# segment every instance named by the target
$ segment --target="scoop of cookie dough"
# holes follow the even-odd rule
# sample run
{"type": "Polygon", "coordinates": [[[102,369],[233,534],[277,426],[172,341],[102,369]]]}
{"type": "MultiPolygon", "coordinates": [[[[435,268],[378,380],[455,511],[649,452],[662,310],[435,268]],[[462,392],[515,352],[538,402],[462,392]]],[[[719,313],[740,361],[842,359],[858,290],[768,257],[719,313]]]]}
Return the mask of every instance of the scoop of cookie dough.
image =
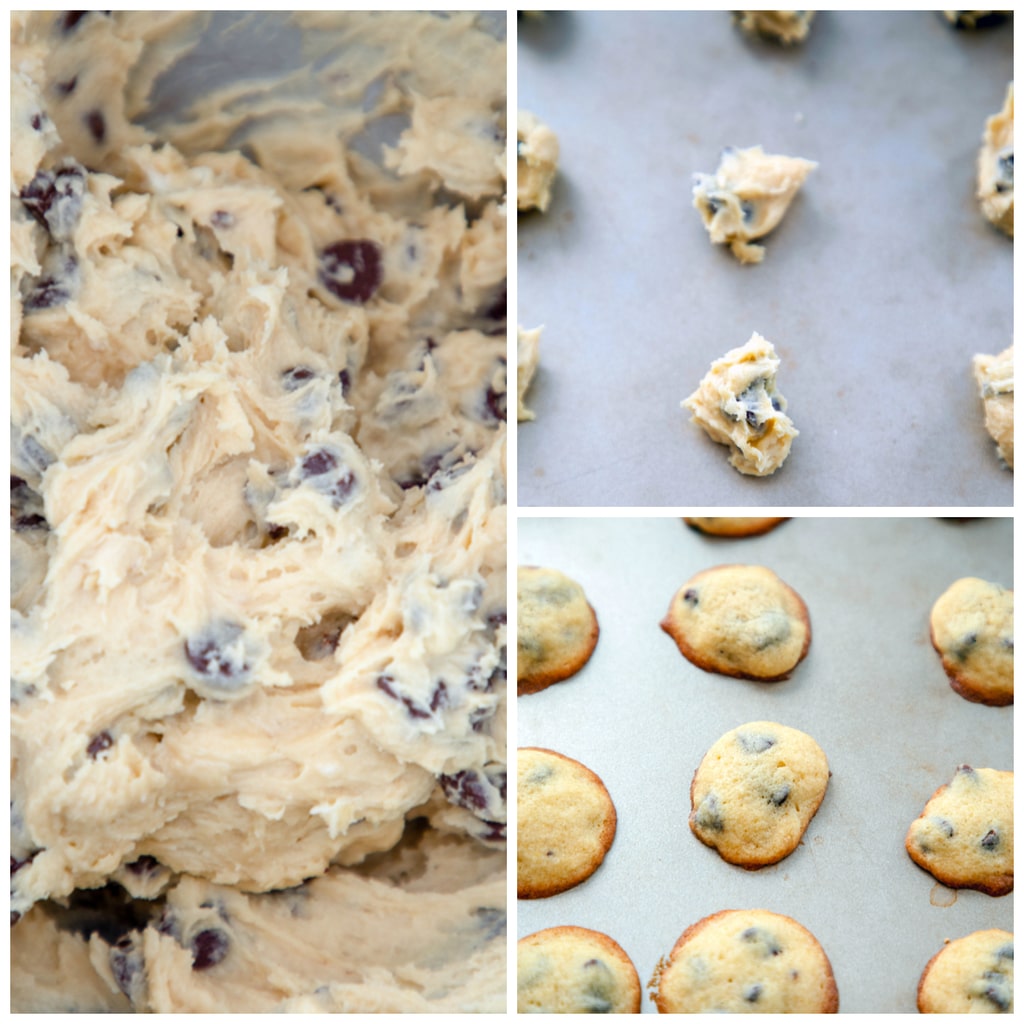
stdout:
{"type": "Polygon", "coordinates": [[[540,337],[543,328],[528,330],[519,327],[517,331],[517,396],[518,400],[517,419],[520,422],[534,420],[536,415],[525,405],[525,396],[534,378],[538,366],[540,337]]]}
{"type": "Polygon", "coordinates": [[[1013,1013],[1013,969],[1014,959],[1013,934],[1001,929],[985,929],[947,943],[926,965],[918,984],[917,1004],[920,1013],[1013,1013]]]}
{"type": "Polygon", "coordinates": [[[521,211],[536,209],[545,213],[550,202],[553,184],[556,176],[559,156],[559,142],[555,133],[535,115],[522,109],[517,116],[517,208],[521,211]]]}
{"type": "Polygon", "coordinates": [[[694,175],[693,206],[700,214],[713,244],[729,244],[734,256],[742,263],[759,263],[764,259],[764,247],[751,243],[772,231],[779,224],[808,174],[817,166],[815,162],[800,158],[766,154],[760,145],[745,149],[726,148],[722,152],[718,168],[714,174],[698,173],[694,175]]]}
{"type": "Polygon", "coordinates": [[[585,881],[600,867],[616,835],[617,821],[616,809],[603,782],[595,772],[580,762],[557,752],[540,748],[521,748],[518,752],[517,789],[517,891],[520,899],[546,898],[568,890],[585,881]]]}
{"type": "Polygon", "coordinates": [[[810,26],[816,12],[812,11],[737,11],[732,13],[734,22],[746,33],[766,37],[787,45],[803,42],[810,30],[810,26]]]}
{"type": "Polygon", "coordinates": [[[943,15],[948,22],[956,28],[972,29],[987,25],[995,24],[1003,20],[1006,16],[1006,12],[992,11],[942,11],[943,15]]]}
{"type": "Polygon", "coordinates": [[[575,926],[556,926],[526,936],[517,943],[517,1008],[519,1013],[639,1013],[641,1009],[641,987],[635,966],[622,948],[610,937],[600,932],[575,926]]]}
{"type": "Polygon", "coordinates": [[[766,910],[720,910],[685,929],[668,956],[660,961],[649,984],[659,1013],[695,1013],[710,1012],[743,1013],[838,1013],[839,994],[829,959],[813,934],[792,918],[766,910]]]}
{"type": "Polygon", "coordinates": [[[767,476],[779,469],[788,456],[793,440],[799,433],[786,413],[787,401],[777,390],[776,375],[780,362],[772,344],[755,332],[744,346],[731,350],[712,364],[696,391],[680,404],[692,413],[694,421],[717,443],[729,445],[732,450],[729,462],[744,475],[767,476]]]}
{"type": "Polygon", "coordinates": [[[542,567],[519,566],[517,582],[517,680],[519,695],[536,693],[577,673],[589,660],[596,646],[599,635],[598,619],[580,583],[556,570],[542,567]]]}
{"type": "Polygon", "coordinates": [[[811,638],[810,622],[806,606],[798,594],[769,569],[761,566],[727,565],[701,571],[681,587],[673,598],[660,627],[671,636],[684,656],[702,669],[736,677],[772,681],[786,678],[807,653],[811,638]]]}
{"type": "Polygon", "coordinates": [[[823,799],[828,785],[829,771],[827,757],[812,737],[801,731],[771,722],[750,722],[726,733],[708,750],[695,773],[690,787],[691,811],[688,823],[695,836],[729,862],[750,869],[778,862],[795,850],[823,799]]]}
{"type": "Polygon", "coordinates": [[[968,700],[993,706],[1005,706],[1013,703],[1014,680],[1013,591],[994,583],[972,577],[956,580],[935,602],[930,614],[930,636],[954,690],[968,700]]]}
{"type": "Polygon", "coordinates": [[[1005,895],[1013,890],[1013,772],[960,765],[950,782],[940,787],[927,802],[922,813],[909,827],[904,846],[912,860],[948,887],[976,889],[992,896],[1005,895]]]}
{"type": "MultiPolygon", "coordinates": [[[[467,840],[478,858],[503,848],[505,727],[505,317],[504,44],[482,30],[475,15],[313,13],[247,16],[121,11],[17,14],[12,22],[12,525],[11,724],[12,910],[17,915],[117,883],[159,909],[171,885],[182,878],[243,907],[252,895],[289,889],[396,846],[414,818],[467,840]],[[152,112],[150,88],[163,71],[210,41],[225,20],[238,40],[245,25],[287,34],[303,69],[280,91],[256,72],[226,89],[203,86],[194,105],[152,112]],[[397,114],[401,129],[375,161],[359,150],[369,125],[397,114]],[[137,864],[157,867],[134,879],[137,864]]],[[[19,969],[31,970],[38,932],[15,929],[19,969]]],[[[504,1006],[504,981],[481,978],[491,1009],[504,1006]]],[[[232,988],[212,986],[203,1008],[232,1011],[225,998],[232,988]]],[[[155,960],[191,970],[184,946],[155,960]]],[[[157,927],[145,942],[167,942],[157,927]]]]}
{"type": "Polygon", "coordinates": [[[986,430],[996,443],[998,454],[1008,468],[1013,469],[1014,442],[1013,426],[1014,417],[1014,345],[996,355],[975,355],[972,362],[974,376],[983,405],[986,430]]]}
{"type": "Polygon", "coordinates": [[[1009,85],[1002,110],[987,119],[978,160],[977,195],[984,216],[993,224],[1012,238],[1013,234],[1013,140],[1014,106],[1013,85],[1012,81],[1009,85]]]}

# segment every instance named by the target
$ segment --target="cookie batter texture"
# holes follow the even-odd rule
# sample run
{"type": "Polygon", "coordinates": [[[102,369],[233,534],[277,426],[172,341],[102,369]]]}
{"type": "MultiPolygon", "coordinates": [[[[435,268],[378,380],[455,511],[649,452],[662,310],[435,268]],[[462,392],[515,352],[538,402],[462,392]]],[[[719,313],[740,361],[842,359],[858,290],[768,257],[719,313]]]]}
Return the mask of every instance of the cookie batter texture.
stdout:
{"type": "Polygon", "coordinates": [[[977,197],[984,215],[989,221],[1012,238],[1013,232],[1013,136],[1014,105],[1013,86],[1010,82],[1002,110],[987,120],[978,159],[977,197]]]}
{"type": "Polygon", "coordinates": [[[1013,470],[1014,444],[1014,346],[1009,347],[997,355],[975,355],[972,363],[974,377],[983,405],[985,428],[996,444],[998,454],[1008,468],[1013,470]]]}
{"type": "Polygon", "coordinates": [[[683,932],[669,955],[661,960],[650,983],[659,1013],[733,1012],[737,1013],[837,1013],[840,999],[829,959],[814,935],[792,918],[765,910],[723,910],[698,921],[683,932]]]}
{"type": "Polygon", "coordinates": [[[1014,681],[1013,591],[972,576],[955,581],[935,603],[930,614],[930,635],[932,643],[938,652],[953,689],[967,700],[992,706],[1005,706],[1013,703],[1014,681]]]}
{"type": "Polygon", "coordinates": [[[812,11],[737,11],[732,13],[734,22],[747,34],[765,37],[786,45],[803,42],[809,33],[811,24],[816,12],[812,11]]]}
{"type": "Polygon", "coordinates": [[[519,566],[517,583],[517,679],[519,695],[536,693],[579,672],[589,660],[597,644],[599,633],[597,616],[580,584],[560,571],[543,567],[519,566]]]}
{"type": "Polygon", "coordinates": [[[940,787],[927,802],[922,814],[911,824],[904,843],[911,859],[948,887],[977,889],[991,896],[1007,895],[1013,888],[1013,772],[960,765],[950,782],[940,787]]]}
{"type": "Polygon", "coordinates": [[[1013,1013],[1013,975],[1014,953],[1012,933],[999,929],[985,929],[947,943],[926,965],[919,982],[917,994],[917,1006],[920,1013],[1013,1013]]]}
{"type": "Polygon", "coordinates": [[[730,464],[744,475],[767,476],[778,470],[787,458],[794,438],[799,434],[786,412],[787,402],[777,389],[776,376],[780,363],[772,344],[755,332],[744,346],[731,350],[714,362],[696,390],[680,404],[692,413],[693,419],[715,442],[727,445],[732,449],[730,464]]]}
{"type": "Polygon", "coordinates": [[[641,987],[636,969],[628,955],[613,939],[601,932],[575,926],[558,926],[533,933],[519,940],[517,947],[517,1007],[519,1013],[641,1013],[641,987]]]}
{"type": "Polygon", "coordinates": [[[673,638],[682,654],[701,669],[730,676],[768,681],[785,679],[806,655],[812,639],[808,610],[801,597],[772,571],[762,566],[744,565],[724,565],[705,570],[695,575],[676,592],[660,627],[673,638]]]}
{"type": "Polygon", "coordinates": [[[536,209],[543,213],[549,207],[552,188],[557,174],[559,155],[559,142],[555,133],[533,113],[520,110],[517,119],[517,210],[522,211],[536,209]]]}
{"type": "Polygon", "coordinates": [[[769,721],[749,722],[725,734],[706,753],[694,775],[690,788],[691,810],[688,823],[695,836],[729,862],[751,870],[780,861],[795,850],[825,796],[830,772],[826,756],[812,737],[798,730],[769,721]]]}
{"type": "Polygon", "coordinates": [[[604,784],[596,773],[578,761],[557,752],[541,748],[521,748],[518,753],[517,790],[518,825],[517,868],[518,898],[523,899],[546,898],[573,888],[588,879],[601,865],[615,838],[617,823],[616,809],[604,784]]]}
{"type": "Polygon", "coordinates": [[[12,18],[11,721],[12,902],[16,1011],[97,1009],[95,972],[114,1004],[147,1011],[503,1010],[505,773],[505,49],[473,14],[262,14],[43,12],[12,18]],[[287,37],[299,65],[281,91],[256,76],[246,49],[246,84],[204,85],[190,106],[187,73],[168,94],[162,73],[200,46],[245,39],[245,24],[260,38],[287,37]],[[416,865],[377,881],[355,869],[397,850],[425,822],[429,837],[408,853],[416,865]],[[409,956],[384,949],[402,929],[371,924],[395,900],[409,928],[409,956]],[[375,149],[359,143],[380,119],[403,126],[375,149]],[[79,902],[103,899],[90,924],[71,911],[79,902]]]}
{"type": "Polygon", "coordinates": [[[540,338],[543,328],[539,327],[531,330],[525,330],[520,326],[517,331],[517,422],[535,420],[535,414],[525,405],[525,398],[538,368],[540,338]]]}
{"type": "Polygon", "coordinates": [[[765,247],[752,243],[777,227],[809,173],[817,167],[817,163],[801,158],[766,154],[760,145],[745,149],[727,148],[722,151],[718,168],[714,174],[696,173],[693,177],[693,206],[699,212],[713,244],[728,244],[734,256],[742,263],[759,263],[764,259],[765,247]]]}

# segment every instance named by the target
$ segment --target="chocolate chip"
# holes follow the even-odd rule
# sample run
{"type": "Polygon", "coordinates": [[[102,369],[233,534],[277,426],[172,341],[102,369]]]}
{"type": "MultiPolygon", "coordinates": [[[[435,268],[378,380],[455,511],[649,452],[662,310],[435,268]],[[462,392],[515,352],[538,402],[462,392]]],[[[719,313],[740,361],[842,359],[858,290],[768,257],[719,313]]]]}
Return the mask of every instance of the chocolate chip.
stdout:
{"type": "Polygon", "coordinates": [[[937,830],[948,838],[952,838],[955,833],[954,825],[946,819],[941,817],[933,816],[931,820],[937,830]]]}
{"type": "Polygon", "coordinates": [[[996,956],[1001,959],[1007,959],[1012,961],[1014,958],[1014,948],[1012,943],[1007,943],[999,948],[996,952],[996,956]]]}
{"type": "Polygon", "coordinates": [[[507,320],[507,282],[503,282],[497,295],[481,312],[481,316],[485,319],[499,322],[503,322],[507,320]]]}
{"type": "Polygon", "coordinates": [[[319,280],[330,292],[343,301],[363,304],[370,300],[382,284],[383,276],[382,250],[378,244],[369,240],[347,240],[334,243],[320,253],[319,280]]]}
{"type": "Polygon", "coordinates": [[[774,936],[762,928],[754,926],[744,930],[739,937],[746,943],[760,945],[762,956],[778,956],[784,951],[774,936]]]}
{"type": "Polygon", "coordinates": [[[743,998],[746,1002],[753,1003],[758,1001],[763,992],[763,986],[760,984],[754,984],[747,987],[743,993],[743,998]]]}
{"type": "Polygon", "coordinates": [[[507,914],[502,908],[481,906],[474,909],[473,916],[479,921],[481,928],[484,932],[483,941],[489,941],[506,933],[507,925],[507,914]]]}
{"type": "Polygon", "coordinates": [[[774,738],[761,734],[757,734],[737,733],[737,741],[745,752],[749,754],[759,754],[768,750],[774,746],[776,742],[774,738]]]}
{"type": "Polygon", "coordinates": [[[44,272],[40,276],[27,281],[23,290],[25,312],[36,312],[64,305],[71,300],[77,287],[78,262],[75,254],[62,247],[48,253],[44,262],[44,272]]]}
{"type": "Polygon", "coordinates": [[[133,987],[144,969],[144,964],[142,954],[135,946],[135,940],[129,936],[125,936],[117,941],[110,949],[109,962],[112,974],[119,990],[126,995],[130,995],[133,987]]]}
{"type": "Polygon", "coordinates": [[[377,688],[388,696],[404,705],[411,718],[418,719],[426,719],[432,717],[431,711],[426,706],[401,692],[393,676],[386,674],[381,674],[376,681],[377,688]]]}
{"type": "Polygon", "coordinates": [[[30,119],[30,124],[33,129],[37,131],[41,131],[44,124],[44,119],[43,115],[39,113],[34,113],[30,119]]]}
{"type": "Polygon", "coordinates": [[[725,825],[717,796],[712,793],[705,797],[695,812],[694,822],[698,827],[709,831],[718,832],[724,831],[725,825]]]}
{"type": "Polygon", "coordinates": [[[990,829],[980,840],[980,846],[987,851],[992,851],[998,848],[1000,844],[1000,836],[998,830],[994,829],[990,829]]]}
{"type": "Polygon", "coordinates": [[[91,13],[88,11],[70,11],[64,13],[59,22],[61,28],[64,33],[70,33],[87,14],[91,13]]]}
{"type": "Polygon", "coordinates": [[[696,607],[699,602],[699,596],[697,590],[689,588],[683,593],[683,600],[692,607],[696,607]]]}
{"type": "Polygon", "coordinates": [[[770,797],[770,802],[776,807],[781,807],[788,799],[791,792],[791,787],[787,784],[785,784],[773,792],[770,797]]]}
{"type": "Polygon", "coordinates": [[[190,945],[193,956],[193,970],[206,970],[222,962],[229,952],[229,939],[223,931],[211,928],[199,932],[192,939],[190,945]]]}
{"type": "Polygon", "coordinates": [[[83,115],[83,119],[92,137],[97,144],[101,144],[105,141],[106,135],[106,124],[105,119],[101,111],[94,109],[83,115]]]}
{"type": "Polygon", "coordinates": [[[57,240],[69,240],[80,217],[86,185],[86,171],[74,161],[68,160],[52,171],[40,169],[19,194],[21,202],[37,221],[57,240]]]}
{"type": "Polygon", "coordinates": [[[251,666],[247,657],[243,626],[229,621],[217,621],[186,640],[184,647],[186,659],[196,675],[209,687],[215,691],[232,692],[242,689],[250,680],[251,666]]]}
{"type": "Polygon", "coordinates": [[[48,529],[48,524],[43,513],[43,504],[41,496],[34,491],[23,478],[11,474],[11,502],[10,506],[11,526],[16,532],[48,529]]]}
{"type": "Polygon", "coordinates": [[[1012,986],[1008,977],[1000,972],[996,971],[985,971],[982,976],[983,986],[981,995],[1001,1012],[1009,1011],[1012,1001],[1012,986]]]}
{"type": "Polygon", "coordinates": [[[155,858],[150,855],[142,855],[134,861],[125,865],[127,871],[134,875],[140,876],[153,873],[160,867],[159,863],[155,858]]]}
{"type": "Polygon", "coordinates": [[[341,370],[338,375],[339,382],[341,387],[343,397],[346,397],[351,387],[351,378],[348,368],[341,370]]]}
{"type": "Polygon", "coordinates": [[[286,369],[281,375],[282,385],[286,391],[292,392],[302,387],[317,376],[316,371],[307,366],[300,365],[286,369]]]}
{"type": "Polygon", "coordinates": [[[229,211],[218,209],[213,212],[210,216],[210,225],[219,229],[228,229],[234,226],[235,222],[235,216],[229,211]]]}
{"type": "Polygon", "coordinates": [[[507,418],[507,391],[495,388],[489,384],[484,393],[484,404],[487,414],[484,421],[499,422],[505,422],[507,418]]]}
{"type": "Polygon", "coordinates": [[[75,89],[77,85],[77,75],[69,79],[55,83],[55,90],[61,95],[66,96],[71,94],[75,89]]]}
{"type": "Polygon", "coordinates": [[[113,740],[109,732],[104,730],[92,738],[87,747],[87,753],[90,758],[94,759],[102,752],[113,746],[113,740]]]}

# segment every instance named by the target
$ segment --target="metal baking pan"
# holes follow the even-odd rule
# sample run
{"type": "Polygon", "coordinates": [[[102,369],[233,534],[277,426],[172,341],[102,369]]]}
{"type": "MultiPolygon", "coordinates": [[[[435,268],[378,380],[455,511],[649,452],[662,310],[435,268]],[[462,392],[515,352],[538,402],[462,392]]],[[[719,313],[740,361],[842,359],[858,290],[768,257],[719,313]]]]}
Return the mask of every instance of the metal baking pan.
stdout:
{"type": "Polygon", "coordinates": [[[1011,506],[1013,475],[998,462],[971,372],[974,353],[998,353],[1012,343],[1013,243],[984,220],[975,201],[976,160],[986,119],[1000,110],[1013,72],[1013,20],[974,31],[952,29],[937,12],[819,12],[804,44],[787,48],[741,34],[726,12],[570,12],[518,22],[518,103],[550,124],[561,138],[561,168],[549,212],[518,217],[518,318],[523,327],[543,326],[539,374],[527,399],[537,418],[518,429],[519,500],[526,506],[1011,506]],[[777,382],[800,434],[783,468],[767,479],[741,476],[680,407],[716,358],[747,341],[754,330],[771,340],[782,360],[777,382]],[[760,145],[768,152],[811,158],[819,163],[767,245],[763,264],[743,266],[722,246],[712,246],[691,200],[692,173],[714,171],[723,147],[760,145]]]}
{"type": "MultiPolygon", "coordinates": [[[[929,518],[798,518],[760,537],[729,540],[701,536],[675,518],[529,518],[519,520],[518,561],[555,567],[581,582],[598,616],[601,634],[590,662],[573,678],[517,701],[517,745],[549,747],[582,761],[602,777],[618,809],[618,834],[601,868],[581,886],[549,899],[518,901],[518,937],[562,923],[594,928],[612,936],[633,959],[644,985],[687,925],[722,908],[764,908],[792,916],[814,932],[831,960],[840,994],[840,1013],[916,1012],[916,984],[927,961],[950,939],[990,926],[1013,929],[1013,898],[945,888],[911,861],[903,846],[908,825],[960,763],[1009,770],[1013,768],[1013,709],[975,705],[954,694],[928,637],[931,604],[956,579],[969,574],[1012,586],[1012,519],[954,521],[929,518]],[[688,826],[690,779],[704,753],[723,733],[745,722],[765,719],[810,733],[826,751],[832,774],[826,797],[797,850],[779,863],[753,872],[728,864],[694,837],[688,826]],[[799,592],[807,604],[813,631],[808,656],[785,682],[759,683],[704,672],[683,658],[659,625],[677,588],[702,568],[736,562],[766,565],[799,592]]],[[[643,1012],[657,1012],[646,997],[643,1012]]]]}

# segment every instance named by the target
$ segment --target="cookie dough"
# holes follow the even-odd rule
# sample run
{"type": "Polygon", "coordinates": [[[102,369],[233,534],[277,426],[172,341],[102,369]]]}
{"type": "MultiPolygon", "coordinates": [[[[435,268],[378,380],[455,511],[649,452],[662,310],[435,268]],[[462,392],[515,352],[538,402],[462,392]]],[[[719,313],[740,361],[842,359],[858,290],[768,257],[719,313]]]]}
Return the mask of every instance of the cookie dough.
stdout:
{"type": "Polygon", "coordinates": [[[799,433],[786,413],[787,401],[777,390],[776,377],[780,362],[772,344],[755,332],[746,344],[730,351],[713,363],[697,389],[680,404],[692,413],[693,419],[715,442],[731,446],[730,464],[744,475],[766,476],[778,471],[788,456],[793,440],[799,433]]]}
{"type": "Polygon", "coordinates": [[[659,1013],[739,1012],[744,1013],[838,1013],[838,992],[829,959],[813,934],[790,917],[765,910],[723,910],[693,924],[684,931],[668,956],[660,960],[650,984],[659,1013]]]}
{"type": "Polygon", "coordinates": [[[948,22],[956,28],[973,29],[979,27],[996,24],[1004,20],[1007,12],[989,11],[943,11],[943,15],[948,22]]]}
{"type": "Polygon", "coordinates": [[[927,963],[919,982],[917,996],[918,1011],[922,1013],[1013,1013],[1013,973],[1014,954],[1012,933],[999,929],[985,929],[949,942],[927,963]]]}
{"type": "Polygon", "coordinates": [[[748,565],[725,565],[705,570],[695,575],[676,592],[660,627],[673,638],[682,654],[701,669],[735,677],[772,681],[786,678],[807,653],[811,640],[809,615],[802,598],[773,572],[765,567],[748,565]]]}
{"type": "Polygon", "coordinates": [[[788,517],[684,517],[684,522],[701,533],[723,537],[745,537],[758,535],[769,532],[788,517]]]}
{"type": "Polygon", "coordinates": [[[517,210],[522,211],[536,209],[543,213],[549,206],[553,184],[557,173],[559,154],[559,142],[555,133],[535,115],[527,111],[519,110],[517,120],[517,210]]]}
{"type": "Polygon", "coordinates": [[[624,950],[610,937],[600,932],[576,926],[558,926],[533,933],[519,940],[517,947],[517,1008],[519,1013],[641,1013],[641,988],[636,968],[624,950]]]}
{"type": "Polygon", "coordinates": [[[766,37],[787,45],[803,42],[810,30],[810,26],[816,12],[812,11],[737,11],[732,13],[734,22],[746,33],[766,37]]]}
{"type": "Polygon", "coordinates": [[[535,376],[539,361],[539,344],[543,327],[527,330],[519,327],[517,331],[517,397],[518,401],[517,422],[529,421],[535,419],[535,414],[525,405],[525,396],[535,376]]]}
{"type": "Polygon", "coordinates": [[[729,244],[734,256],[742,263],[760,263],[764,257],[764,247],[752,243],[777,227],[809,173],[818,166],[815,162],[800,158],[766,154],[760,145],[745,149],[726,148],[722,151],[718,168],[714,174],[697,173],[693,177],[693,206],[699,212],[713,244],[729,244]]]}
{"type": "MultiPolygon", "coordinates": [[[[43,12],[12,17],[11,726],[12,912],[25,918],[115,885],[133,896],[138,914],[92,935],[89,957],[134,1009],[504,1009],[504,945],[483,922],[503,914],[505,807],[505,48],[476,14],[219,14],[180,12],[43,12]],[[409,886],[364,887],[348,871],[395,847],[417,820],[460,842],[423,845],[421,874],[448,878],[438,898],[409,886]],[[403,926],[355,926],[340,909],[351,884],[370,907],[401,899],[403,926]],[[296,62],[277,90],[252,61],[265,46],[296,62]],[[407,926],[410,957],[383,950],[407,926]],[[315,966],[285,963],[304,949],[318,950],[315,966]],[[226,77],[193,81],[196,61],[226,77]],[[376,942],[376,961],[355,956],[376,942]]],[[[21,924],[11,933],[21,1012],[36,1010],[61,936],[21,924]]],[[[47,998],[78,1010],[74,968],[47,998]]]]}
{"type": "Polygon", "coordinates": [[[936,601],[930,615],[930,638],[940,657],[953,689],[967,700],[994,706],[1005,706],[1013,703],[1014,678],[1013,591],[994,583],[972,577],[956,580],[936,601]]]}
{"type": "Polygon", "coordinates": [[[1013,430],[1014,416],[1014,346],[1009,347],[997,355],[975,355],[972,364],[974,377],[983,405],[985,428],[996,444],[998,454],[1009,469],[1013,470],[1014,436],[1013,430]]]}
{"type": "Polygon", "coordinates": [[[1013,234],[1013,130],[1014,108],[1013,82],[1008,87],[1002,110],[987,120],[978,159],[977,196],[984,216],[993,224],[1012,238],[1013,234]]]}
{"type": "Polygon", "coordinates": [[[976,889],[992,896],[1005,895],[1013,890],[1013,772],[960,765],[951,782],[940,787],[928,801],[922,813],[911,825],[904,844],[911,859],[948,887],[976,889]]]}
{"type": "Polygon", "coordinates": [[[728,862],[752,869],[778,862],[795,850],[825,796],[830,772],[826,756],[814,739],[802,731],[772,722],[750,722],[726,733],[708,750],[693,777],[690,790],[691,810],[688,823],[694,835],[728,862]]]}
{"type": "Polygon", "coordinates": [[[519,566],[517,583],[517,682],[519,695],[535,693],[575,675],[589,660],[597,644],[599,633],[597,616],[580,584],[557,570],[532,566],[519,566]]]}
{"type": "Polygon", "coordinates": [[[615,837],[617,825],[615,806],[602,780],[589,767],[560,753],[542,748],[522,748],[518,751],[517,792],[517,866],[518,898],[523,899],[546,898],[565,891],[585,881],[600,867],[615,837]]]}

